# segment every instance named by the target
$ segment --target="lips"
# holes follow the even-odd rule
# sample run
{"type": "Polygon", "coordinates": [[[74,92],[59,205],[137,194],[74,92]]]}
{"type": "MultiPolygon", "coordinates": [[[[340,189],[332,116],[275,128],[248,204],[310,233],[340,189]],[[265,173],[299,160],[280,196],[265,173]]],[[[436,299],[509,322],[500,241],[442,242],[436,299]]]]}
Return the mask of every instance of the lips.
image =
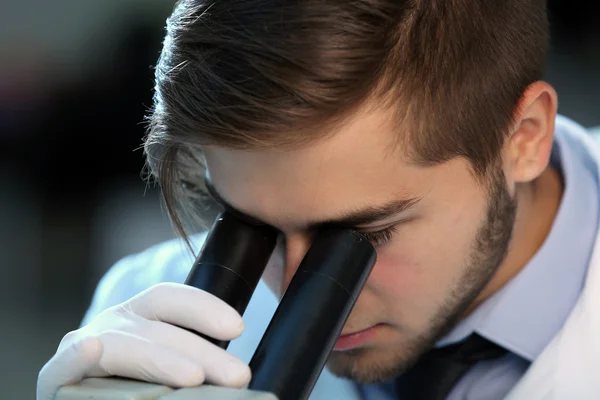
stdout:
{"type": "Polygon", "coordinates": [[[378,324],[364,330],[352,333],[346,334],[341,335],[336,342],[334,346],[334,351],[345,351],[361,347],[368,343],[373,337],[376,333],[380,325],[378,324]]]}

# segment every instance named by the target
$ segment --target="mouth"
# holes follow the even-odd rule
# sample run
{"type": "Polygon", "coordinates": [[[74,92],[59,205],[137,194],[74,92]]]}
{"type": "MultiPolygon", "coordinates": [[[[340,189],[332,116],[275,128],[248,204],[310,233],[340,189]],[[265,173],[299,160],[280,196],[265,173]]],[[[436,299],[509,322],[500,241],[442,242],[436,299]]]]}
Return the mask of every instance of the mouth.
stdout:
{"type": "Polygon", "coordinates": [[[358,331],[353,333],[349,333],[340,335],[334,346],[333,351],[345,351],[358,348],[363,346],[369,342],[374,336],[380,328],[381,328],[382,324],[377,324],[364,330],[358,331]]]}

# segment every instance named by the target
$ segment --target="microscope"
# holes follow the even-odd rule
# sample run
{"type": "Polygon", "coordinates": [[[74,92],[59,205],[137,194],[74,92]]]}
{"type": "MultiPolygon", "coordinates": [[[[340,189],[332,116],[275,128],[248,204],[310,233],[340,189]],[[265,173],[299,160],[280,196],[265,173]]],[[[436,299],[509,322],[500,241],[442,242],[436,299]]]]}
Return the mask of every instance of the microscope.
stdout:
{"type": "MultiPolygon", "coordinates": [[[[359,233],[350,229],[330,228],[318,232],[283,296],[249,364],[252,374],[250,384],[244,389],[225,388],[207,384],[194,388],[177,389],[150,383],[115,377],[107,378],[87,378],[75,385],[66,386],[60,389],[54,400],[156,400],[307,400],[375,263],[376,253],[372,244],[359,233]]],[[[250,223],[226,211],[220,214],[211,228],[187,278],[184,283],[206,291],[220,298],[243,315],[275,247],[278,233],[274,228],[250,223]]],[[[207,340],[226,350],[230,343],[203,336],[207,340]]]]}

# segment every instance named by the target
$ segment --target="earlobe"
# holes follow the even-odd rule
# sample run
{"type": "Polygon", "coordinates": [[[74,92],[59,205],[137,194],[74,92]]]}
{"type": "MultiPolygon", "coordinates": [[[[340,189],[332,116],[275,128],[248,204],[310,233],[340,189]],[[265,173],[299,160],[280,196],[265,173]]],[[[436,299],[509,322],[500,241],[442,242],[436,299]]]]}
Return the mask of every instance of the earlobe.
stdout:
{"type": "Polygon", "coordinates": [[[523,183],[533,181],[542,174],[548,165],[554,138],[554,128],[557,109],[557,96],[555,90],[545,82],[536,82],[528,87],[522,97],[518,108],[515,114],[515,124],[508,141],[508,155],[510,159],[512,180],[523,183]]]}

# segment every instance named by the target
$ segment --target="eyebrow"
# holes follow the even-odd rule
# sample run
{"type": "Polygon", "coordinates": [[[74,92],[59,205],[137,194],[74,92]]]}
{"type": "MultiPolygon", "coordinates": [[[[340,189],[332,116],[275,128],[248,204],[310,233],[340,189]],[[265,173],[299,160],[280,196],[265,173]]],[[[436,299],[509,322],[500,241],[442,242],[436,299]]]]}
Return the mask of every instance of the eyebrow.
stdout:
{"type": "MultiPolygon", "coordinates": [[[[330,228],[354,228],[361,225],[368,225],[380,221],[407,210],[419,202],[421,198],[416,197],[405,199],[395,199],[386,204],[375,206],[371,206],[335,217],[326,220],[310,222],[305,229],[310,232],[330,228]]],[[[237,209],[224,199],[216,190],[208,178],[205,178],[206,186],[211,197],[225,209],[240,218],[256,225],[270,225],[263,221],[245,213],[237,209]]]]}

